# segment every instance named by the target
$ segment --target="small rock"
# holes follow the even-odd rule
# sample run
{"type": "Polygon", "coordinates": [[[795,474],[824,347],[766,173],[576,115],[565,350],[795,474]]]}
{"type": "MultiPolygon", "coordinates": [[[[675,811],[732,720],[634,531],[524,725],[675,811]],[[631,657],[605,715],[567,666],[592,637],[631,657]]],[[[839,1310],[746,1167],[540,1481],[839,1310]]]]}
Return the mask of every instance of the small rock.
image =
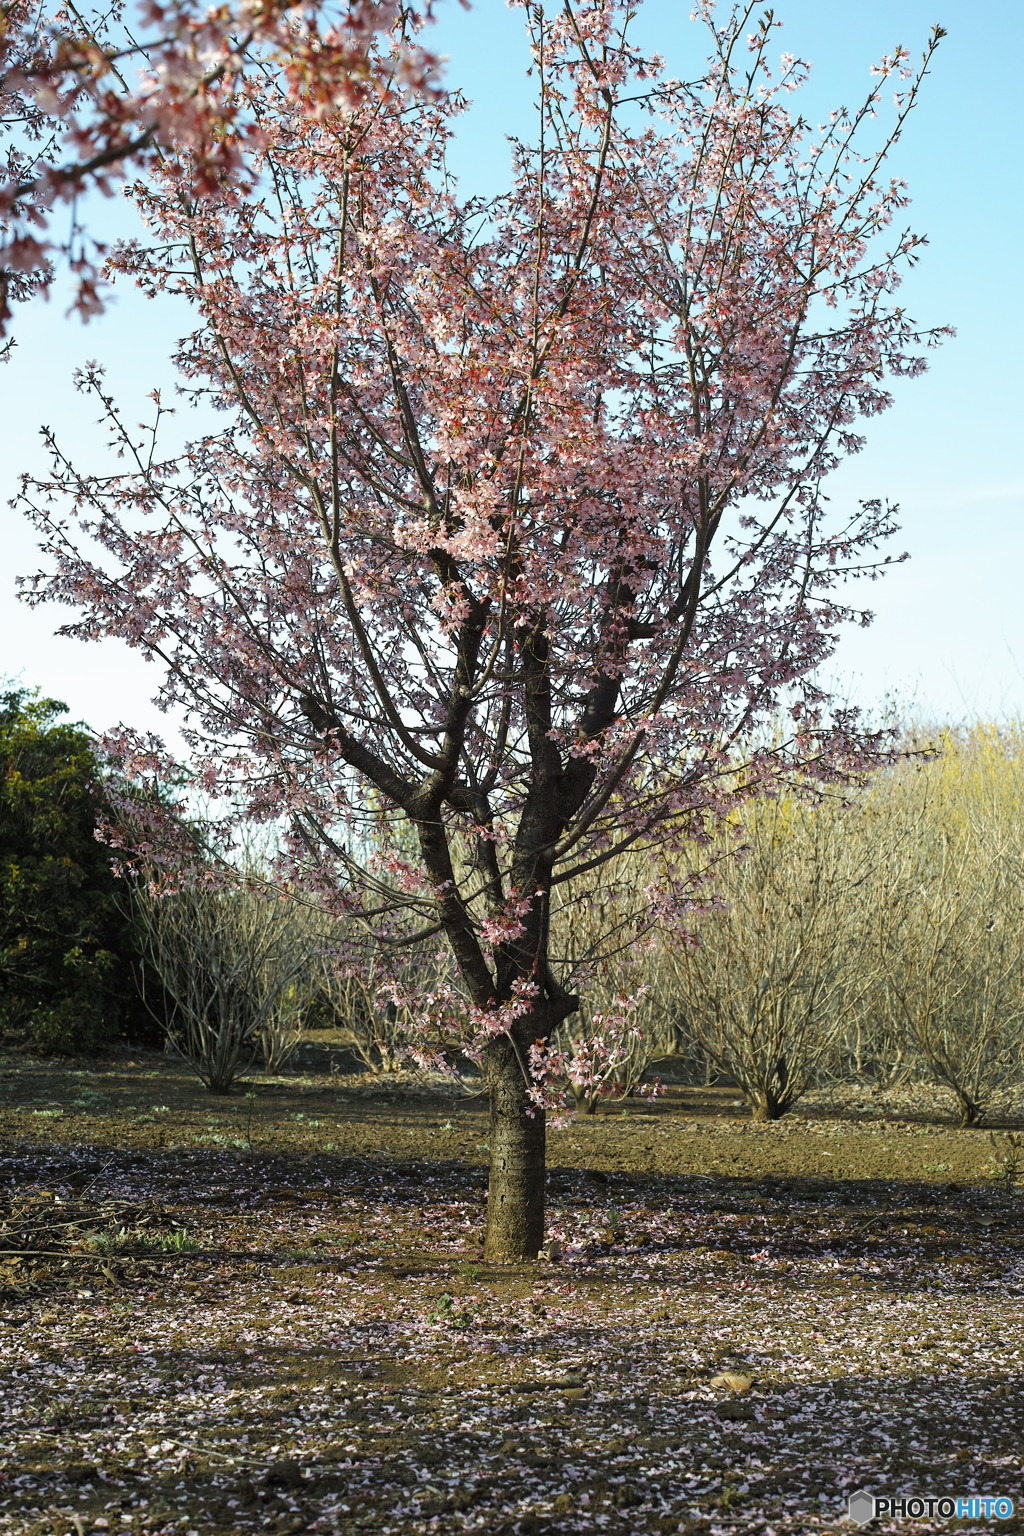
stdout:
{"type": "Polygon", "coordinates": [[[711,1385],[715,1387],[725,1387],[738,1395],[749,1391],[753,1384],[752,1378],[748,1375],[728,1370],[719,1373],[712,1378],[711,1385]]]}

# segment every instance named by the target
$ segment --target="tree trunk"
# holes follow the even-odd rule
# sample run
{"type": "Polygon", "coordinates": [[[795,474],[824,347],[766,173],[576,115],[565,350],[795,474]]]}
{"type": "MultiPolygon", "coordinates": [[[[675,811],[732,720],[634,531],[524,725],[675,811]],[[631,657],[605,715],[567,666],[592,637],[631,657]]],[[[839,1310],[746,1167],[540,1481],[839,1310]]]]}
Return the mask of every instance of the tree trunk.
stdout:
{"type": "Polygon", "coordinates": [[[792,1097],[788,1066],[785,1056],[779,1055],[769,1074],[758,1083],[754,1089],[745,1091],[745,1096],[750,1104],[752,1120],[761,1122],[774,1121],[784,1115],[790,1106],[792,1097]]]}
{"type": "Polygon", "coordinates": [[[961,1128],[969,1128],[974,1127],[981,1123],[985,1112],[984,1107],[978,1104],[967,1093],[957,1092],[960,1109],[960,1115],[959,1124],[961,1128]]]}
{"type": "Polygon", "coordinates": [[[760,1122],[772,1122],[782,1117],[789,1107],[789,1100],[767,1089],[762,1089],[746,1095],[751,1108],[751,1119],[760,1122]]]}
{"type": "Polygon", "coordinates": [[[504,1263],[535,1259],[542,1245],[544,1232],[545,1174],[545,1112],[530,1101],[524,1069],[513,1042],[503,1035],[491,1043],[485,1054],[484,1069],[490,1093],[490,1164],[485,1256],[488,1261],[504,1263]]]}

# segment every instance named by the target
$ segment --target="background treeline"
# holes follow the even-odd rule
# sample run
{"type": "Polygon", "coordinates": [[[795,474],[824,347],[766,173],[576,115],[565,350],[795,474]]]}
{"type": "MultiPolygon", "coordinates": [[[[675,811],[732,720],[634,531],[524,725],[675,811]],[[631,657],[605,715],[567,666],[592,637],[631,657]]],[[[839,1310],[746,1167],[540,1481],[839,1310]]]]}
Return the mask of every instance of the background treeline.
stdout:
{"type": "MultiPolygon", "coordinates": [[[[714,867],[706,892],[722,902],[694,919],[695,944],[632,940],[644,889],[643,854],[605,874],[610,898],[578,903],[567,890],[553,919],[565,974],[583,967],[585,1009],[565,1024],[558,1044],[569,1061],[591,1062],[595,1037],[604,1040],[603,1064],[574,1092],[588,1110],[601,1094],[630,1095],[658,1068],[693,1081],[732,1083],[759,1119],[777,1118],[810,1087],[845,1081],[887,1086],[926,1079],[953,1091],[964,1124],[976,1124],[994,1102],[1024,1088],[1024,731],[1018,725],[943,732],[908,743],[908,755],[855,791],[761,802],[713,845],[694,850],[694,871],[714,867]],[[635,891],[633,914],[621,891],[635,891]]],[[[118,1037],[170,1041],[213,1091],[224,1091],[256,1060],[276,1071],[308,1029],[334,1027],[367,1070],[399,1070],[410,1021],[378,1000],[378,969],[371,952],[349,976],[334,964],[347,936],[314,904],[268,894],[260,857],[250,856],[230,889],[193,881],[171,895],[153,896],[144,880],[116,880],[92,829],[104,798],[103,778],[84,728],[59,723],[62,706],[19,691],[0,696],[0,1031],[5,1039],[46,1051],[91,1049],[118,1037]]],[[[444,982],[443,956],[409,953],[409,981],[444,982]]]]}
{"type": "MultiPolygon", "coordinates": [[[[739,835],[743,857],[718,863],[714,882],[725,909],[697,918],[697,948],[665,943],[629,959],[628,969],[645,988],[635,1018],[642,1038],[623,1042],[622,1083],[635,1084],[653,1056],[676,1054],[695,1076],[734,1083],[759,1119],[773,1119],[786,1111],[808,1087],[843,1080],[887,1086],[927,1079],[954,1092],[964,1125],[975,1124],[994,1100],[1024,1090],[1024,734],[1020,726],[978,728],[938,733],[855,793],[813,801],[788,798],[755,805],[739,835]]],[[[606,1007],[624,977],[608,970],[587,995],[591,1008],[606,1007]]],[[[569,1033],[585,1040],[585,1033],[570,1022],[569,1033]]]]}

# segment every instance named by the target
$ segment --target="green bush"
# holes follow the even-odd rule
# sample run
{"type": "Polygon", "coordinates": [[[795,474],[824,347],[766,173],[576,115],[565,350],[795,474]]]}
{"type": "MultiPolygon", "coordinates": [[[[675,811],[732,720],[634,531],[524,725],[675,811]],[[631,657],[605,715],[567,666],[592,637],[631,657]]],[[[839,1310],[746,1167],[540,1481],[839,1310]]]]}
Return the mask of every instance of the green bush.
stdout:
{"type": "Polygon", "coordinates": [[[88,733],[83,726],[59,721],[67,706],[20,688],[0,694],[0,1038],[50,1053],[93,1050],[141,1022],[133,971],[133,946],[109,849],[95,838],[95,827],[104,802],[103,775],[88,733]]]}

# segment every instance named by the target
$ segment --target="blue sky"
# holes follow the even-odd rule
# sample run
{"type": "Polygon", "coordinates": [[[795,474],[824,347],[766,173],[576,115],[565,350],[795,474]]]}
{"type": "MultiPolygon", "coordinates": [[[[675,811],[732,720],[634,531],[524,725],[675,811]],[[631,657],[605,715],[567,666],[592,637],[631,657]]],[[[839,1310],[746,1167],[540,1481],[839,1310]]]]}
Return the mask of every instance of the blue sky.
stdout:
{"type": "MultiPolygon", "coordinates": [[[[868,446],[833,479],[836,508],[876,495],[900,502],[907,562],[866,593],[877,623],[845,635],[832,671],[844,697],[872,708],[893,692],[925,719],[1024,715],[1024,625],[1020,589],[1024,558],[1024,469],[1021,465],[1021,359],[1024,347],[1021,257],[1024,229],[1018,68],[1024,25],[1021,0],[857,0],[777,0],[778,47],[810,59],[815,70],[801,107],[812,118],[864,95],[871,61],[904,42],[916,57],[936,20],[948,29],[922,99],[891,164],[911,184],[913,225],[932,241],[904,286],[901,301],[921,323],[956,325],[958,336],[933,355],[925,378],[896,385],[894,409],[868,426],[868,446]]],[[[126,289],[104,317],[86,327],[64,318],[62,298],[32,306],[17,318],[17,352],[0,373],[4,449],[0,462],[4,559],[0,576],[0,670],[68,701],[74,714],[101,728],[118,720],[159,729],[161,718],[148,701],[158,681],[153,669],[116,642],[87,646],[53,636],[62,612],[26,609],[14,599],[14,577],[36,565],[31,532],[5,507],[20,470],[40,466],[38,426],[49,423],[69,447],[89,457],[93,412],[71,389],[71,371],[88,358],[101,359],[126,404],[173,380],[166,357],[188,318],[167,301],[149,302],[126,289]]],[[[455,146],[455,165],[466,189],[487,194],[504,186],[508,168],[507,133],[529,135],[532,121],[520,16],[498,0],[478,0],[467,13],[453,0],[443,0],[431,44],[448,55],[447,80],[473,100],[455,146]]],[[[645,0],[637,34],[666,56],[671,72],[690,77],[704,54],[700,30],[688,18],[688,0],[645,0]]],[[[123,209],[100,202],[92,218],[97,233],[127,228],[123,209]]]]}

